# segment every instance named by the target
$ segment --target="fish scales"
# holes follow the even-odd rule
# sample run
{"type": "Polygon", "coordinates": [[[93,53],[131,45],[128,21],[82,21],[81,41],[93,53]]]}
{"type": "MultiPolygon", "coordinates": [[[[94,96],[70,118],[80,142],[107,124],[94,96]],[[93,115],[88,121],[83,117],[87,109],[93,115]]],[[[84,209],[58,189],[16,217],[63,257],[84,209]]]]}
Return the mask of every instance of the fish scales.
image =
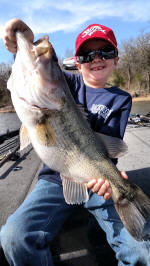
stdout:
{"type": "MultiPolygon", "coordinates": [[[[96,139],[94,137],[93,132],[89,130],[89,125],[86,127],[82,125],[87,121],[77,118],[80,120],[78,124],[72,123],[73,118],[76,122],[75,116],[80,117],[78,113],[74,111],[70,117],[69,108],[65,108],[67,109],[61,112],[60,113],[58,120],[54,114],[51,118],[50,124],[53,125],[56,136],[57,142],[57,147],[64,151],[63,157],[65,157],[65,153],[67,155],[66,159],[65,168],[65,172],[63,174],[68,176],[67,170],[74,169],[75,180],[76,178],[79,182],[81,177],[81,172],[85,182],[89,181],[91,178],[95,178],[95,176],[103,176],[104,178],[108,178],[112,172],[117,171],[113,164],[109,162],[108,166],[104,165],[103,167],[99,167],[99,161],[102,166],[102,160],[106,164],[105,158],[105,154],[99,150],[99,145],[93,145],[96,139]],[[83,155],[81,160],[78,159],[82,156],[79,155],[83,155]],[[112,168],[110,172],[110,164],[112,168]],[[108,168],[109,169],[109,176],[108,174],[108,168]],[[73,163],[73,168],[71,167],[73,163]],[[74,130],[73,128],[74,125],[74,130]],[[88,177],[87,175],[88,172],[88,177]]],[[[120,174],[118,170],[119,177],[120,174]]],[[[121,178],[122,181],[122,177],[121,178]]]]}
{"type": "Polygon", "coordinates": [[[44,37],[33,44],[24,37],[23,33],[17,32],[16,35],[18,48],[16,57],[8,84],[14,106],[19,117],[23,124],[20,133],[20,140],[22,149],[31,142],[35,150],[43,162],[53,169],[59,172],[62,180],[63,190],[65,199],[68,204],[80,204],[88,200],[88,193],[85,183],[94,178],[101,178],[108,179],[112,188],[112,197],[117,211],[124,225],[131,235],[137,240],[149,239],[149,237],[146,226],[150,218],[150,201],[140,188],[124,179],[117,168],[112,162],[108,156],[112,158],[116,156],[115,148],[121,151],[125,149],[125,144],[121,140],[93,132],[85,118],[82,112],[77,106],[72,96],[62,72],[59,66],[56,54],[47,36],[44,37]]]}

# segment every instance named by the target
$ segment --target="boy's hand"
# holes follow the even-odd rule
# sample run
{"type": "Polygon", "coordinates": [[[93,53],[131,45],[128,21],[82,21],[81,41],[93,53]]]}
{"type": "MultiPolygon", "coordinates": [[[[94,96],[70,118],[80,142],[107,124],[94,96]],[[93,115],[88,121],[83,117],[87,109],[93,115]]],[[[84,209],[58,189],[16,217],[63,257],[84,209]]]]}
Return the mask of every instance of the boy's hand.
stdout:
{"type": "Polygon", "coordinates": [[[3,37],[4,41],[4,44],[7,49],[14,54],[16,54],[17,50],[17,46],[15,32],[18,30],[25,33],[26,37],[32,42],[33,42],[34,37],[33,33],[29,27],[22,21],[19,19],[15,18],[7,22],[4,29],[4,33],[3,37]]]}
{"type": "MultiPolygon", "coordinates": [[[[103,196],[104,200],[106,200],[110,199],[112,194],[112,190],[111,188],[108,180],[105,180],[101,178],[97,179],[97,180],[95,179],[91,180],[87,183],[87,187],[92,190],[92,192],[96,193],[100,196],[103,196]]],[[[120,171],[121,174],[124,179],[128,179],[128,177],[125,171],[120,171]]]]}

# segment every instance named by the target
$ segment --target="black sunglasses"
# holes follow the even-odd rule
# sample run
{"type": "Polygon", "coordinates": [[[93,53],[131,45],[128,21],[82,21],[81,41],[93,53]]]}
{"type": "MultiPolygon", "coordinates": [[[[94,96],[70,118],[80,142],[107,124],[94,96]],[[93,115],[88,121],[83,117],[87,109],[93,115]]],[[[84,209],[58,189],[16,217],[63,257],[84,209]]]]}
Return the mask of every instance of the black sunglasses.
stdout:
{"type": "Polygon", "coordinates": [[[95,50],[85,53],[87,52],[82,53],[82,55],[77,56],[77,62],[81,63],[80,64],[92,62],[96,55],[98,55],[101,59],[105,60],[112,59],[118,56],[118,51],[114,49],[112,50],[107,51],[103,49],[98,49],[100,50],[95,50]]]}

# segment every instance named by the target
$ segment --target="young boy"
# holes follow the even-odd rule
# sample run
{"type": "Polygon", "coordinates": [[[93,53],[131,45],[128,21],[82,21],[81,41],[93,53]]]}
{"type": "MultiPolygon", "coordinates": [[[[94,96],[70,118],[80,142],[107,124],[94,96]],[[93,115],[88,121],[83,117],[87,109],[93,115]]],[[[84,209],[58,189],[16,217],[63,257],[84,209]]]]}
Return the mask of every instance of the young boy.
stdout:
{"type": "MultiPolygon", "coordinates": [[[[76,102],[82,104],[88,111],[89,117],[89,121],[93,130],[108,135],[123,138],[131,106],[131,98],[129,94],[116,87],[106,88],[106,82],[117,65],[118,61],[118,52],[116,39],[113,32],[110,28],[97,24],[92,24],[79,34],[76,40],[76,53],[77,67],[80,74],[64,73],[70,89],[76,102]]],[[[61,182],[59,174],[45,165],[39,175],[38,183],[34,189],[14,214],[9,217],[6,223],[2,228],[0,234],[1,246],[10,265],[21,266],[25,265],[48,266],[53,266],[49,245],[67,218],[77,206],[66,204],[63,195],[61,182]]],[[[106,233],[108,242],[115,252],[118,260],[118,265],[147,265],[150,260],[145,242],[138,242],[129,235],[119,218],[115,210],[111,197],[111,189],[108,182],[99,177],[98,181],[94,180],[90,181],[87,185],[89,189],[89,200],[82,205],[95,216],[99,224],[106,233]]],[[[4,38],[4,42],[7,49],[13,53],[17,53],[17,48],[15,34],[15,30],[24,31],[28,39],[33,42],[34,37],[32,32],[28,26],[22,21],[18,19],[13,19],[6,24],[4,38]]],[[[123,178],[127,178],[126,172],[122,172],[123,178]]],[[[115,165],[118,162],[114,160],[115,165]]]]}

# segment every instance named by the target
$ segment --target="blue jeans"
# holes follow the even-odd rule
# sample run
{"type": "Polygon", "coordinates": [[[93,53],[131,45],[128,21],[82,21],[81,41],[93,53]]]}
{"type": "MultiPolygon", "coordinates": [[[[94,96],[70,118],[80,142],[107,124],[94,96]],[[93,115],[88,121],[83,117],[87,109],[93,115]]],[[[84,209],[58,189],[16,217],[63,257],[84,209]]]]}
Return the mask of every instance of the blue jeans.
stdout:
{"type": "MultiPolygon", "coordinates": [[[[16,211],[8,219],[6,223],[2,228],[0,234],[1,245],[3,249],[10,266],[23,266],[27,265],[34,266],[32,265],[41,266],[52,266],[53,264],[49,246],[51,242],[61,227],[63,223],[72,212],[76,206],[66,204],[63,196],[62,187],[63,186],[40,179],[35,188],[16,211]]],[[[139,242],[133,239],[123,226],[114,208],[113,203],[111,200],[106,201],[101,197],[90,192],[90,196],[89,201],[84,204],[83,207],[87,208],[89,212],[93,214],[102,228],[106,233],[108,242],[115,252],[117,257],[119,266],[131,265],[138,266],[150,265],[150,242],[139,242]]]]}

